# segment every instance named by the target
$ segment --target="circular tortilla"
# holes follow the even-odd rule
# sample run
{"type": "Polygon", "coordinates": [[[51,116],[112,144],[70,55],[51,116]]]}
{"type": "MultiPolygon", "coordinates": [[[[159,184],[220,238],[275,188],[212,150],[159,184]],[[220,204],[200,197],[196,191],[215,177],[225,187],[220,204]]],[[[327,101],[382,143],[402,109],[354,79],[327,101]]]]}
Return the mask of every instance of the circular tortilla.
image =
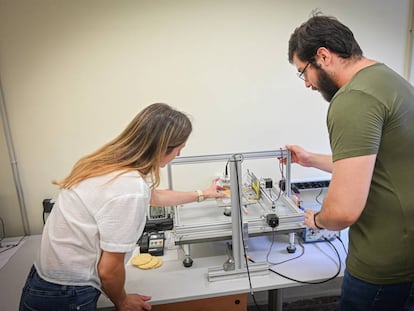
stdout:
{"type": "Polygon", "coordinates": [[[143,253],[136,256],[131,259],[131,264],[135,266],[138,266],[146,264],[150,262],[153,256],[147,253],[143,253]]]}
{"type": "Polygon", "coordinates": [[[157,257],[153,256],[149,262],[145,264],[139,265],[138,264],[138,268],[145,270],[154,268],[155,266],[159,264],[160,259],[157,257]]]}
{"type": "Polygon", "coordinates": [[[155,269],[159,267],[163,264],[163,260],[161,258],[157,258],[159,259],[159,262],[152,268],[155,269]]]}

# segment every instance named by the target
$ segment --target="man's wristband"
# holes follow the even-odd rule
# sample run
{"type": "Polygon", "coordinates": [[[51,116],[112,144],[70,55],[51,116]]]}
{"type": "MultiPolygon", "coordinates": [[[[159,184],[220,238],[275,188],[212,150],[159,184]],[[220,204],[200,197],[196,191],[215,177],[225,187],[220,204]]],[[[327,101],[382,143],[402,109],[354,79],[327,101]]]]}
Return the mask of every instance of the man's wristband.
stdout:
{"type": "Polygon", "coordinates": [[[317,214],[318,216],[320,212],[319,210],[318,212],[314,213],[313,218],[315,227],[320,230],[323,230],[324,228],[318,226],[317,222],[316,221],[317,214]]]}
{"type": "Polygon", "coordinates": [[[198,194],[198,198],[197,201],[200,202],[204,201],[205,198],[204,197],[202,190],[196,190],[197,194],[198,194]]]}

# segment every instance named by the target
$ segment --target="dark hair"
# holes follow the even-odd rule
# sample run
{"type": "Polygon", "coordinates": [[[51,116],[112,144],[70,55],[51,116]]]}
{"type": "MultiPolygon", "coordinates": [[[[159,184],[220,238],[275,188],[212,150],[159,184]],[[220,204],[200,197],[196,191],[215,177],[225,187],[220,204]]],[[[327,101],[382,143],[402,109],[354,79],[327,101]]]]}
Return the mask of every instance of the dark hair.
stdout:
{"type": "Polygon", "coordinates": [[[296,28],[290,38],[288,55],[290,63],[293,63],[293,59],[294,53],[301,61],[314,63],[316,52],[321,47],[325,47],[342,58],[361,57],[363,53],[352,32],[349,28],[337,20],[336,18],[322,15],[314,15],[307,21],[303,23],[300,27],[296,28]]]}

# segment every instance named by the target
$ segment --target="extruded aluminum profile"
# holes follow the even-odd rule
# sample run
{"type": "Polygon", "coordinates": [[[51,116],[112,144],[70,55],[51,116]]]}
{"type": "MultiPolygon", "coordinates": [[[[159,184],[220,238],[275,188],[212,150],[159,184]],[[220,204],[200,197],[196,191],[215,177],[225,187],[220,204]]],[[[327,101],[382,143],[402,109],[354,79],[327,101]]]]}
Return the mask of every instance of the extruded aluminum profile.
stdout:
{"type": "MultiPolygon", "coordinates": [[[[303,220],[303,212],[288,198],[282,194],[279,199],[289,211],[288,215],[283,215],[278,212],[277,207],[273,210],[272,203],[263,196],[261,200],[257,203],[249,205],[249,209],[255,209],[261,212],[255,217],[249,218],[246,220],[248,224],[248,236],[256,236],[273,230],[266,222],[265,216],[269,213],[275,213],[279,219],[279,224],[274,230],[278,232],[287,232],[298,231],[304,229],[303,220]]],[[[210,241],[225,240],[230,239],[232,235],[232,224],[228,218],[229,222],[224,223],[217,219],[210,218],[205,224],[191,224],[180,222],[182,225],[175,226],[174,230],[176,237],[176,245],[180,244],[197,243],[210,241]]],[[[181,210],[177,215],[181,215],[186,212],[181,210]]],[[[216,204],[215,201],[211,201],[212,206],[216,204]]],[[[191,213],[191,207],[187,211],[191,213]]]]}
{"type": "MultiPolygon", "coordinates": [[[[246,266],[245,259],[245,249],[243,240],[247,238],[242,232],[249,231],[249,225],[259,233],[275,230],[265,222],[266,216],[270,213],[278,215],[278,228],[285,228],[291,231],[289,235],[294,235],[293,231],[297,230],[301,222],[301,212],[289,198],[291,193],[290,180],[290,172],[291,156],[289,151],[285,150],[279,150],[275,151],[259,152],[227,155],[197,156],[199,157],[176,158],[175,164],[209,162],[214,161],[225,161],[229,164],[230,172],[231,207],[231,222],[225,221],[221,218],[222,223],[216,221],[201,224],[194,223],[194,225],[180,221],[183,213],[177,206],[175,215],[176,219],[175,226],[176,244],[180,244],[188,245],[190,243],[221,239],[228,239],[230,233],[233,245],[232,249],[234,261],[234,270],[225,269],[224,265],[221,267],[210,268],[208,272],[208,277],[209,281],[231,279],[239,277],[244,277],[252,272],[255,275],[264,275],[268,273],[268,267],[267,263],[258,263],[246,266]],[[264,195],[256,204],[259,211],[256,211],[256,217],[250,219],[251,225],[242,214],[242,183],[241,164],[245,159],[272,158],[286,158],[285,192],[278,191],[276,197],[264,195]],[[277,214],[277,210],[282,207],[285,208],[284,212],[277,214]],[[262,198],[268,196],[268,203],[262,198]],[[279,200],[283,201],[282,205],[279,200]]],[[[172,184],[171,164],[168,167],[168,179],[170,189],[173,189],[172,184]]],[[[186,252],[186,257],[190,258],[190,254],[186,252]]],[[[213,212],[216,218],[218,213],[213,212]]],[[[271,190],[275,193],[275,189],[271,190]]]]}
{"type": "MultiPolygon", "coordinates": [[[[246,277],[247,273],[247,269],[245,266],[244,268],[227,271],[223,271],[222,267],[212,267],[208,269],[208,281],[212,282],[214,281],[218,281],[239,278],[246,277]]],[[[268,274],[268,267],[267,263],[257,263],[248,263],[248,271],[251,276],[263,276],[268,274]]]]}

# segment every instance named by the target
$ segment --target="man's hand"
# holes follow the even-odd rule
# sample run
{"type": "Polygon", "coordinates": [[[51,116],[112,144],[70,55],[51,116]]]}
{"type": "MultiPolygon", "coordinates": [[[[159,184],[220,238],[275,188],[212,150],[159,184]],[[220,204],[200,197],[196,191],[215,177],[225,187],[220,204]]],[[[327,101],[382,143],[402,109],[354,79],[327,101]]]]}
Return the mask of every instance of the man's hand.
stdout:
{"type": "MultiPolygon", "coordinates": [[[[286,149],[291,152],[291,162],[296,163],[304,167],[311,167],[325,171],[331,173],[332,171],[332,156],[328,155],[320,154],[309,152],[297,145],[286,145],[286,149]]],[[[286,158],[278,158],[284,164],[286,164],[286,158]]]]}
{"type": "Polygon", "coordinates": [[[316,224],[314,222],[314,213],[315,215],[316,211],[310,209],[306,209],[304,215],[304,220],[303,224],[309,227],[314,230],[317,230],[316,224]]]}
{"type": "Polygon", "coordinates": [[[287,150],[291,151],[291,159],[292,163],[296,163],[304,167],[308,167],[312,166],[309,159],[311,154],[301,147],[297,145],[286,145],[287,150]]]}

